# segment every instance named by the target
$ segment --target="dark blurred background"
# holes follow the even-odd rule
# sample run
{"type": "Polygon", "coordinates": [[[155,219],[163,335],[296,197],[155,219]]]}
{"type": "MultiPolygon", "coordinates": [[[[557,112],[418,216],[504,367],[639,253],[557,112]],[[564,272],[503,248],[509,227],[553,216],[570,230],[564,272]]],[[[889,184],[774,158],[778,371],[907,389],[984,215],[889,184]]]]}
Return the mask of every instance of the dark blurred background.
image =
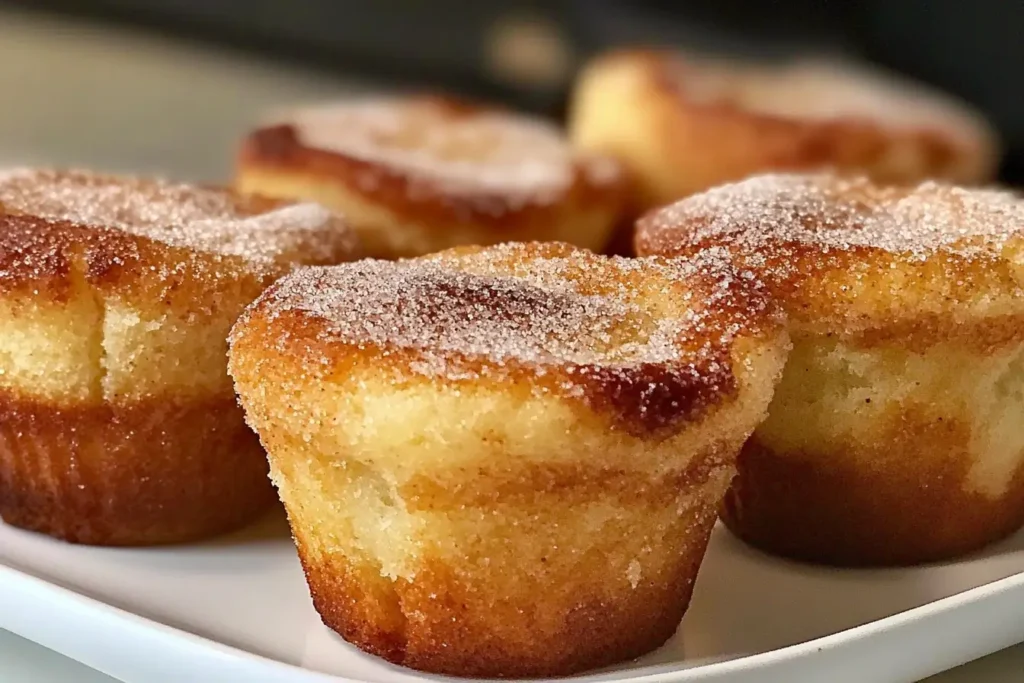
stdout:
{"type": "Polygon", "coordinates": [[[47,14],[50,27],[110,24],[153,40],[175,40],[199,49],[229,50],[238,58],[285,64],[296,73],[315,73],[326,79],[352,79],[373,85],[436,86],[555,116],[562,115],[574,70],[592,53],[620,44],[662,44],[756,55],[809,51],[849,56],[887,67],[955,93],[983,109],[1000,130],[1009,149],[1004,165],[1003,180],[1024,183],[1024,95],[1020,92],[1024,65],[1024,2],[1017,0],[886,0],[840,2],[836,0],[576,1],[338,0],[243,1],[221,0],[36,0],[32,2],[0,2],[0,6],[47,14]]]}

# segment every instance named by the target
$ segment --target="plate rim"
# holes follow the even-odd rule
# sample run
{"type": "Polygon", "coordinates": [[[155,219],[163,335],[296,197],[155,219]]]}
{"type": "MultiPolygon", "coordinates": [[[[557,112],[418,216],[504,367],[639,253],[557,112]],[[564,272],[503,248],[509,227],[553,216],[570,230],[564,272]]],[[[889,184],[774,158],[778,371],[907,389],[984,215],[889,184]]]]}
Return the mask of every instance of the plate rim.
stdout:
{"type": "MultiPolygon", "coordinates": [[[[58,610],[62,606],[80,616],[74,623],[90,619],[99,619],[109,624],[122,637],[126,634],[146,635],[168,650],[177,651],[202,668],[215,664],[217,669],[229,673],[260,677],[250,680],[271,683],[369,683],[364,679],[321,672],[252,652],[163,623],[154,618],[125,609],[38,576],[7,561],[0,560],[0,604],[22,603],[22,610],[8,608],[0,610],[0,627],[54,650],[101,672],[118,677],[116,672],[51,643],[61,638],[41,638],[25,619],[19,620],[17,614],[25,614],[27,603],[46,604],[58,610]]],[[[983,601],[995,600],[1004,594],[1019,590],[1024,592],[1024,571],[882,618],[810,640],[763,652],[681,669],[665,663],[665,669],[636,675],[601,676],[600,683],[668,683],[681,680],[710,680],[768,666],[775,666],[878,636],[893,630],[905,629],[930,617],[983,601]]],[[[472,680],[433,675],[406,668],[405,673],[433,680],[472,680]]],[[[525,679],[533,682],[586,680],[587,674],[561,679],[525,679]]],[[[959,665],[955,663],[948,667],[937,669],[934,673],[959,665]]],[[[997,646],[979,656],[1002,649],[997,646]]],[[[1016,642],[1024,642],[1023,631],[1016,642]]]]}

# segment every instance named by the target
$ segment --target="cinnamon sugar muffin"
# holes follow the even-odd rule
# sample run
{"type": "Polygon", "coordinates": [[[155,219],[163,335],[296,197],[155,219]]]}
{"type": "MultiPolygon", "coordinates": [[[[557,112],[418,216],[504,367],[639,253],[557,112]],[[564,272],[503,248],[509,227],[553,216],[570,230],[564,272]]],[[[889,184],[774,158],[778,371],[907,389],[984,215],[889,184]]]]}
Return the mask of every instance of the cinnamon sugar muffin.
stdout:
{"type": "Polygon", "coordinates": [[[715,186],[769,170],[833,170],[867,175],[878,181],[912,184],[932,177],[968,184],[991,180],[998,162],[997,141],[989,124],[966,104],[891,75],[875,73],[853,65],[810,60],[764,63],[651,50],[615,52],[599,57],[581,73],[571,109],[570,136],[580,149],[618,157],[635,177],[640,212],[715,186]]]}
{"type": "Polygon", "coordinates": [[[25,170],[0,173],[0,514],[5,522],[78,543],[124,545],[166,543],[215,534],[247,523],[274,501],[259,440],[246,427],[226,371],[227,332],[244,307],[278,276],[300,263],[335,263],[353,255],[354,235],[323,207],[241,197],[227,191],[74,171],[25,170]]]}
{"type": "Polygon", "coordinates": [[[955,557],[1013,532],[1024,522],[1024,201],[1007,192],[965,189],[933,183],[901,189],[827,176],[761,176],[692,197],[648,216],[638,226],[637,249],[642,253],[690,257],[706,249],[728,248],[741,266],[759,274],[789,312],[794,348],[768,415],[740,456],[739,473],[724,506],[723,519],[738,535],[760,547],[796,558],[847,565],[906,564],[955,557]]]}
{"type": "Polygon", "coordinates": [[[452,250],[433,257],[402,262],[366,261],[338,267],[305,269],[283,279],[264,294],[233,329],[229,367],[248,417],[269,452],[273,477],[287,509],[315,606],[327,625],[364,650],[419,670],[471,676],[542,676],[566,674],[634,657],[658,646],[673,633],[688,603],[695,577],[740,445],[763,417],[788,345],[781,324],[753,282],[739,277],[711,253],[686,264],[605,258],[561,244],[530,244],[452,250]]]}
{"type": "Polygon", "coordinates": [[[369,254],[384,258],[416,256],[460,245],[489,244],[506,241],[561,240],[595,250],[604,248],[625,199],[625,180],[618,165],[610,159],[573,153],[560,130],[542,120],[438,97],[410,96],[361,99],[299,110],[284,122],[254,131],[243,142],[237,161],[236,186],[239,190],[282,197],[312,199],[342,212],[356,229],[369,254]]]}

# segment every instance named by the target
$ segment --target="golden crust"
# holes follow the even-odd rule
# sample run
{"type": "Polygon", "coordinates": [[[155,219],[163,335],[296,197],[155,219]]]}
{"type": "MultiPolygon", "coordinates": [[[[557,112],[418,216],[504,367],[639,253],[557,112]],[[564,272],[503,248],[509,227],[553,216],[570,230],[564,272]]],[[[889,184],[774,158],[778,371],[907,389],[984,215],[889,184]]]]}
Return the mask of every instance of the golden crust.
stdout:
{"type": "Polygon", "coordinates": [[[887,566],[919,564],[961,556],[1010,535],[1024,525],[1024,457],[1006,489],[995,498],[973,489],[968,478],[976,459],[970,448],[971,424],[909,414],[885,433],[887,437],[866,450],[857,445],[844,453],[842,444],[834,444],[836,451],[807,453],[776,452],[760,443],[756,434],[745,446],[738,463],[738,473],[722,507],[722,519],[733,532],[754,546],[794,559],[844,566],[887,566]]]}
{"type": "Polygon", "coordinates": [[[252,300],[282,272],[278,269],[255,268],[242,260],[198,252],[116,232],[20,215],[0,216],[0,296],[8,297],[14,306],[20,301],[26,308],[39,300],[60,304],[83,287],[101,297],[112,296],[146,309],[187,310],[204,319],[223,314],[217,308],[223,294],[229,292],[240,301],[252,300]]]}
{"type": "Polygon", "coordinates": [[[267,476],[267,464],[256,436],[246,427],[234,397],[199,398],[163,396],[123,405],[97,404],[61,407],[5,392],[0,395],[0,515],[6,523],[77,543],[111,545],[146,545],[182,542],[230,531],[252,521],[275,501],[276,496],[267,476]]]}
{"type": "Polygon", "coordinates": [[[573,153],[556,129],[537,120],[444,97],[419,96],[402,99],[363,100],[297,112],[294,120],[255,130],[243,142],[237,159],[236,187],[273,196],[310,198],[339,210],[351,220],[371,255],[382,257],[416,256],[460,245],[539,240],[567,241],[596,250],[603,248],[626,199],[627,189],[621,169],[611,159],[573,153]]]}
{"type": "Polygon", "coordinates": [[[300,264],[336,263],[359,254],[354,235],[339,219],[321,207],[239,195],[232,191],[79,171],[19,170],[0,174],[0,314],[8,333],[0,342],[0,385],[31,393],[37,384],[40,396],[70,405],[83,396],[141,396],[177,375],[175,390],[182,391],[187,379],[203,392],[218,387],[230,392],[222,357],[212,347],[227,346],[222,336],[248,303],[276,278],[300,264]],[[92,370],[87,387],[73,386],[69,378],[62,398],[59,373],[76,374],[92,370]],[[196,371],[191,379],[178,376],[190,367],[196,371]],[[43,360],[44,348],[53,354],[49,367],[43,360]],[[60,357],[65,362],[60,371],[52,362],[60,357]]]}
{"type": "Polygon", "coordinates": [[[636,658],[660,646],[674,634],[689,602],[695,578],[716,518],[713,506],[707,506],[679,525],[685,538],[659,550],[666,565],[658,575],[648,575],[634,587],[625,581],[619,585],[607,575],[613,569],[598,561],[585,570],[589,575],[573,577],[571,594],[553,594],[528,580],[508,587],[500,578],[470,565],[454,566],[446,560],[423,563],[413,581],[384,579],[373,565],[361,566],[338,554],[325,554],[309,549],[312,542],[298,536],[297,543],[314,604],[325,624],[362,649],[394,663],[433,673],[480,677],[529,677],[562,676],[636,658]]]}
{"type": "Polygon", "coordinates": [[[789,313],[793,334],[832,334],[861,338],[865,344],[900,336],[910,343],[964,336],[964,324],[984,319],[1002,330],[997,336],[1015,333],[1013,328],[996,324],[1024,313],[1024,202],[1010,192],[971,190],[930,182],[914,187],[878,186],[865,179],[820,175],[765,175],[717,188],[647,214],[637,224],[636,249],[641,255],[690,256],[708,248],[726,248],[740,267],[755,272],[789,313]]]}
{"type": "Polygon", "coordinates": [[[413,381],[425,377],[453,386],[466,384],[509,385],[578,402],[609,417],[610,423],[631,432],[676,431],[734,396],[743,364],[736,362],[738,339],[771,339],[782,325],[755,282],[741,279],[711,253],[688,264],[605,258],[561,243],[514,243],[490,248],[462,247],[418,260],[398,262],[366,261],[329,268],[308,269],[282,279],[261,296],[233,332],[235,343],[260,346],[269,343],[286,348],[302,372],[334,375],[370,367],[413,381]]]}
{"type": "Polygon", "coordinates": [[[993,178],[999,158],[994,132],[979,115],[960,102],[926,90],[919,85],[827,63],[801,62],[768,66],[684,56],[670,51],[618,51],[598,58],[581,74],[571,109],[570,136],[581,149],[612,155],[623,161],[635,177],[642,209],[660,205],[718,185],[770,170],[835,170],[867,174],[878,181],[900,183],[939,177],[960,183],[980,183],[993,178]]]}

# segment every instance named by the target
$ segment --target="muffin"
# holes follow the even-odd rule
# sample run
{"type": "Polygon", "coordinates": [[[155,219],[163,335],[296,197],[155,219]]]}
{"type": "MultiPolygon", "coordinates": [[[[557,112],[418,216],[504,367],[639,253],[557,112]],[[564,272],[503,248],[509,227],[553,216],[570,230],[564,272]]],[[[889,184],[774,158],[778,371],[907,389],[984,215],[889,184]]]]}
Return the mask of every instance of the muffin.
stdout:
{"type": "Polygon", "coordinates": [[[243,526],[271,504],[275,497],[259,441],[246,426],[226,371],[227,333],[243,309],[272,281],[299,263],[335,263],[353,255],[355,237],[338,219],[319,206],[242,197],[227,191],[79,171],[17,170],[0,174],[0,516],[7,523],[77,543],[119,545],[157,544],[195,539],[243,526]]]}
{"type": "Polygon", "coordinates": [[[637,251],[690,258],[706,249],[728,249],[738,267],[759,276],[789,314],[793,349],[764,424],[760,425],[739,458],[739,473],[727,497],[722,518],[737,535],[762,549],[794,558],[841,565],[903,565],[956,557],[1012,533],[1024,522],[1024,244],[1024,201],[1009,192],[967,189],[930,182],[914,187],[879,187],[864,179],[841,179],[827,175],[767,175],[708,191],[646,216],[638,225],[637,251]]]}
{"type": "Polygon", "coordinates": [[[597,58],[583,70],[575,89],[570,116],[570,137],[581,150],[617,156],[634,176],[639,212],[722,184],[771,170],[804,171],[830,170],[865,175],[879,182],[914,184],[929,178],[971,184],[989,180],[997,170],[998,154],[994,133],[981,116],[962,102],[899,78],[848,64],[815,60],[754,62],[651,50],[614,52],[597,58]]]}
{"type": "Polygon", "coordinates": [[[385,258],[418,256],[461,245],[492,244],[505,241],[560,240],[598,251],[607,243],[626,196],[625,179],[618,164],[604,157],[575,154],[560,131],[542,120],[440,97],[409,96],[360,99],[296,111],[284,121],[254,131],[244,141],[237,159],[236,186],[242,191],[317,201],[342,212],[357,231],[369,255],[385,258]]]}
{"type": "Polygon", "coordinates": [[[368,260],[335,268],[305,268],[281,280],[260,297],[233,330],[229,366],[247,416],[269,452],[272,476],[285,504],[316,609],[328,626],[365,651],[423,671],[468,676],[555,676],[629,659],[657,647],[674,632],[686,606],[737,452],[765,412],[788,345],[782,324],[757,287],[712,254],[684,263],[606,258],[562,244],[531,243],[451,250],[432,257],[398,262],[368,260]]]}

